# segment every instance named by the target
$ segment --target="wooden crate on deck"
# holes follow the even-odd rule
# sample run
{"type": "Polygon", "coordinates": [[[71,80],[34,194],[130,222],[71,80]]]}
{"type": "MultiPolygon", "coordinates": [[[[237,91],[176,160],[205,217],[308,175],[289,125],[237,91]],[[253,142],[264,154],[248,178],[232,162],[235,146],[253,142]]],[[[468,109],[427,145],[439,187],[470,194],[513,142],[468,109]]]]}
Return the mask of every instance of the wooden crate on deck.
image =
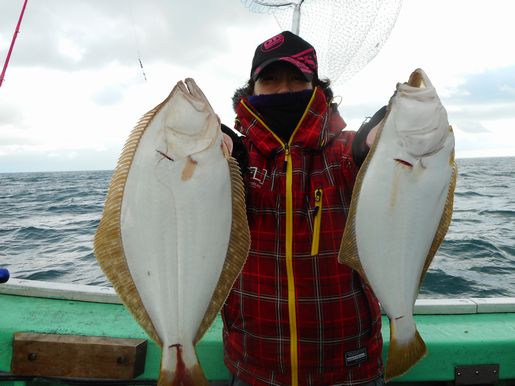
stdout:
{"type": "Polygon", "coordinates": [[[133,378],[144,372],[147,345],[147,341],[142,339],[132,339],[86,336],[32,333],[19,332],[14,334],[13,355],[11,366],[13,374],[32,376],[66,377],[126,379],[133,378]]]}

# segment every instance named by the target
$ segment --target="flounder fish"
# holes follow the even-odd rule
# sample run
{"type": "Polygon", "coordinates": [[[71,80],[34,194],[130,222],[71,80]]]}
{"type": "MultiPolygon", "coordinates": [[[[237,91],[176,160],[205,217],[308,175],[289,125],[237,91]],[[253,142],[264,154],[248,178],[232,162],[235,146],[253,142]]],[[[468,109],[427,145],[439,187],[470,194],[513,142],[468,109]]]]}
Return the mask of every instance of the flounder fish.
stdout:
{"type": "Polygon", "coordinates": [[[100,223],[95,236],[95,253],[100,265],[122,300],[148,335],[162,347],[162,361],[158,385],[208,385],[197,359],[194,344],[199,341],[218,313],[243,265],[249,250],[250,237],[246,215],[243,183],[237,162],[223,150],[220,122],[204,94],[191,78],[177,83],[167,98],[160,104],[143,116],[128,138],[112,178],[100,223]]]}
{"type": "Polygon", "coordinates": [[[390,321],[390,342],[385,373],[386,380],[402,375],[426,354],[427,348],[417,330],[413,316],[414,304],[425,274],[446,233],[451,220],[457,169],[454,159],[454,134],[448,122],[447,113],[427,75],[420,68],[411,73],[408,83],[399,84],[389,103],[386,116],[379,125],[377,135],[368,155],[358,174],[353,193],[350,210],[339,253],[339,261],[350,266],[360,274],[373,290],[390,321]]]}

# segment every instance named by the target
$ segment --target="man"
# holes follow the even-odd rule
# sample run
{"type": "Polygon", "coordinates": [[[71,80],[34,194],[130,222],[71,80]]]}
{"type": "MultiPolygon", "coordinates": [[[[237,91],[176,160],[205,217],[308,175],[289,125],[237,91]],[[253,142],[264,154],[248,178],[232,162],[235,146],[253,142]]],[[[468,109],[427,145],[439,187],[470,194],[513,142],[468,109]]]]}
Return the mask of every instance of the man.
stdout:
{"type": "Polygon", "coordinates": [[[336,262],[357,171],[368,150],[367,141],[370,130],[384,116],[384,108],[357,132],[343,131],[345,124],[333,103],[329,82],[318,79],[316,50],[307,42],[286,30],[256,47],[251,70],[251,77],[246,86],[236,91],[233,101],[237,116],[235,129],[244,134],[241,138],[225,128],[234,143],[233,155],[239,160],[247,190],[247,208],[251,237],[251,247],[246,263],[223,308],[225,362],[234,377],[233,385],[382,385],[382,360],[381,317],[377,299],[355,271],[336,262]]]}

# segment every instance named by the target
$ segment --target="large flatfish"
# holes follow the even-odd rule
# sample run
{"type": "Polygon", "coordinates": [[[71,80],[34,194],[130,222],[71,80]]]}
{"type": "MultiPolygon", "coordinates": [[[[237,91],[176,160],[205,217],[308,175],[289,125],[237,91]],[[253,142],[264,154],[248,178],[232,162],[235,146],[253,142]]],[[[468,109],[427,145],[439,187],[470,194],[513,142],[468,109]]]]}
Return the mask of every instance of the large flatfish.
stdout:
{"type": "Polygon", "coordinates": [[[385,373],[386,380],[403,374],[425,355],[427,350],[423,340],[417,330],[413,316],[414,303],[425,274],[446,233],[451,220],[457,170],[454,158],[454,136],[448,121],[446,111],[425,72],[418,68],[411,75],[407,83],[399,83],[389,103],[386,116],[381,123],[374,143],[358,174],[353,193],[350,210],[339,253],[339,261],[357,270],[373,290],[390,321],[390,343],[385,373]]]}
{"type": "Polygon", "coordinates": [[[194,346],[203,335],[219,311],[244,263],[249,249],[250,238],[245,209],[244,190],[238,163],[223,150],[220,123],[204,94],[191,78],[177,83],[167,98],[160,104],[143,116],[128,138],[112,178],[100,223],[95,236],[95,254],[104,272],[125,304],[150,337],[162,347],[162,361],[158,385],[208,385],[198,361],[194,346]]]}

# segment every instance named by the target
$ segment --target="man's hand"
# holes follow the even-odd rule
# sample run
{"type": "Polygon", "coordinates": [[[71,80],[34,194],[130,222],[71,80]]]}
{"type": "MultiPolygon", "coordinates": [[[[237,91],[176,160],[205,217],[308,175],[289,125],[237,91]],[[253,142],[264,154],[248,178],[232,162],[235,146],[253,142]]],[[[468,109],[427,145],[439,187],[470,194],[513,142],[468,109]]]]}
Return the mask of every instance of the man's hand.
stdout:
{"type": "Polygon", "coordinates": [[[226,154],[230,156],[232,154],[233,146],[233,141],[230,136],[224,133],[221,134],[223,134],[222,145],[222,149],[224,152],[224,154],[226,154]]]}
{"type": "Polygon", "coordinates": [[[368,134],[366,138],[366,145],[370,148],[374,142],[379,128],[383,121],[382,119],[368,134]]]}

